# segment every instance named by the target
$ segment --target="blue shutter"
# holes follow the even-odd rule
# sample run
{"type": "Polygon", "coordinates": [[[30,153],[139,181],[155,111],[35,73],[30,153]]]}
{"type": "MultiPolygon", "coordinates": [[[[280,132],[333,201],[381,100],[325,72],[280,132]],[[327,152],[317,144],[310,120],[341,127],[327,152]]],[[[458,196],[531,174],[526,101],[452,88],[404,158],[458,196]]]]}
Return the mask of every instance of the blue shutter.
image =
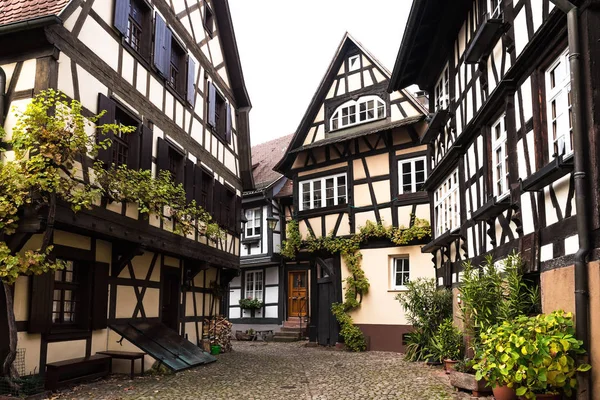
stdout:
{"type": "Polygon", "coordinates": [[[230,104],[227,104],[226,111],[227,111],[226,120],[226,139],[227,143],[231,143],[232,133],[232,125],[231,108],[230,104]]]}
{"type": "Polygon", "coordinates": [[[216,90],[214,86],[211,82],[208,82],[208,123],[211,127],[216,128],[216,90]]]}
{"type": "Polygon", "coordinates": [[[158,13],[156,13],[155,28],[154,65],[163,77],[168,77],[168,68],[169,64],[171,43],[170,44],[171,33],[167,27],[166,23],[158,13]],[[167,38],[169,39],[167,43],[167,38]]]}
{"type": "Polygon", "coordinates": [[[123,36],[127,36],[128,26],[128,18],[130,10],[130,0],[115,0],[114,17],[114,26],[123,36]]]}
{"type": "Polygon", "coordinates": [[[195,85],[194,78],[195,64],[194,60],[188,55],[187,72],[187,100],[190,105],[194,106],[195,100],[195,89],[194,91],[195,85]]]}
{"type": "Polygon", "coordinates": [[[170,77],[171,52],[172,50],[172,32],[168,27],[165,32],[164,58],[163,61],[164,65],[163,66],[165,72],[164,75],[166,77],[170,77]]]}

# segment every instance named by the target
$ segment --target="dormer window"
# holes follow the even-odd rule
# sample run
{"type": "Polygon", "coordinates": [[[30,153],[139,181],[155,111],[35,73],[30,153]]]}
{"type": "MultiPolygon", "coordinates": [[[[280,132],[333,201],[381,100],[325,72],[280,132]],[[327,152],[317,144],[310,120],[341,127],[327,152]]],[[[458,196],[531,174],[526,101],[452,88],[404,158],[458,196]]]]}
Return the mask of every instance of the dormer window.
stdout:
{"type": "Polygon", "coordinates": [[[338,107],[331,118],[330,123],[330,130],[332,131],[363,123],[385,118],[386,114],[385,109],[385,104],[383,100],[376,96],[365,96],[356,101],[352,100],[345,103],[338,107]]]}
{"type": "Polygon", "coordinates": [[[348,71],[351,72],[360,69],[360,55],[355,55],[348,58],[348,71]]]}

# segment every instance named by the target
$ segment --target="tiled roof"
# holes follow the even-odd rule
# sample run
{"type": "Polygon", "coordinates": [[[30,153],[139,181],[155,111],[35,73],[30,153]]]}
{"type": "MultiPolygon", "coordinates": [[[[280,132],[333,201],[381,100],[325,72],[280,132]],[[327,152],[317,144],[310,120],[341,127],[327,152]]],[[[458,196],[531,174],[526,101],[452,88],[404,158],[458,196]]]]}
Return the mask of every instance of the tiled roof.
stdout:
{"type": "Polygon", "coordinates": [[[277,180],[282,176],[280,173],[274,171],[273,168],[284,155],[293,135],[291,134],[252,147],[252,164],[254,180],[256,189],[259,190],[268,186],[277,180]]]}
{"type": "Polygon", "coordinates": [[[21,21],[29,20],[50,15],[57,15],[66,5],[71,0],[0,0],[0,25],[4,25],[21,21]]]}

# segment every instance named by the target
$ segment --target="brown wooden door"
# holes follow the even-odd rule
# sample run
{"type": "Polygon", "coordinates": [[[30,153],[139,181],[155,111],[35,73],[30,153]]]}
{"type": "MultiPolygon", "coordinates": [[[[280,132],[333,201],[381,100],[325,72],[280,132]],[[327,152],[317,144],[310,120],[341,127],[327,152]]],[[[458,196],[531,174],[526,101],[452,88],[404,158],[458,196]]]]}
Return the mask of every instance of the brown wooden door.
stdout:
{"type": "Polygon", "coordinates": [[[301,317],[307,315],[308,303],[308,276],[307,271],[290,271],[288,274],[288,317],[301,317]]]}
{"type": "Polygon", "coordinates": [[[172,329],[179,333],[178,315],[179,305],[179,289],[180,285],[179,270],[175,268],[163,267],[163,271],[162,276],[163,284],[161,297],[162,305],[161,322],[171,329],[172,329]]]}

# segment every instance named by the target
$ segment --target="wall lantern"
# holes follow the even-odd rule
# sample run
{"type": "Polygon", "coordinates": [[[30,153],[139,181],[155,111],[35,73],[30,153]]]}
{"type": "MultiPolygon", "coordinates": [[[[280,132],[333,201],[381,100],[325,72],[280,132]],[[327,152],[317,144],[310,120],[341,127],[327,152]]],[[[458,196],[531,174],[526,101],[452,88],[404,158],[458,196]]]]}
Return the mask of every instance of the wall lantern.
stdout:
{"type": "Polygon", "coordinates": [[[268,227],[271,230],[275,230],[276,227],[279,220],[278,218],[271,216],[270,216],[266,218],[268,227]]]}

